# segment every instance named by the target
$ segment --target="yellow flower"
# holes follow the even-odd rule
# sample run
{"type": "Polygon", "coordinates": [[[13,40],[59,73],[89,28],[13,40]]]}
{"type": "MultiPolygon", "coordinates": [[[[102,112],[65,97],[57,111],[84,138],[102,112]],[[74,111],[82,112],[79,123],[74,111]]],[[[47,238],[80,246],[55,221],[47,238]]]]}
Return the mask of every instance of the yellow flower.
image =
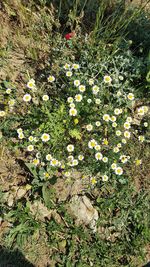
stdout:
{"type": "Polygon", "coordinates": [[[33,163],[36,167],[38,165],[40,161],[38,161],[40,160],[35,158],[33,161],[33,163]]]}
{"type": "Polygon", "coordinates": [[[48,75],[48,82],[52,82],[51,83],[55,81],[55,77],[50,75],[49,77],[48,75]]]}
{"type": "Polygon", "coordinates": [[[103,144],[107,146],[108,145],[108,141],[107,138],[104,138],[103,140],[103,144]]]}
{"type": "Polygon", "coordinates": [[[75,120],[74,118],[74,123],[77,124],[78,124],[79,120],[76,118],[75,120]]]}
{"type": "Polygon", "coordinates": [[[49,176],[50,176],[48,172],[47,172],[43,175],[47,178],[49,178],[49,176]]]}
{"type": "Polygon", "coordinates": [[[42,134],[41,138],[43,142],[45,142],[49,141],[50,137],[49,134],[45,133],[43,134],[42,134]]]}
{"type": "Polygon", "coordinates": [[[90,180],[92,185],[95,185],[97,182],[95,177],[91,177],[91,179],[90,180]]]}
{"type": "Polygon", "coordinates": [[[138,166],[142,164],[142,160],[140,159],[136,159],[135,162],[136,166],[138,166]]]}

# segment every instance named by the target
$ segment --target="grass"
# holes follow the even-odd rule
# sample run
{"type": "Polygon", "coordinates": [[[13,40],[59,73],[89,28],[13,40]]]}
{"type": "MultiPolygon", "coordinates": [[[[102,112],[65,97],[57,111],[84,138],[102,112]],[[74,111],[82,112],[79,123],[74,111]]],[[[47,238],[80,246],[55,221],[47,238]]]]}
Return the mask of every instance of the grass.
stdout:
{"type": "Polygon", "coordinates": [[[139,267],[146,263],[150,238],[149,225],[150,221],[149,214],[149,126],[143,126],[149,121],[149,108],[142,116],[138,115],[139,109],[149,105],[149,33],[149,11],[144,9],[146,2],[141,8],[130,6],[126,10],[123,1],[68,1],[22,1],[16,0],[10,1],[4,0],[0,11],[2,19],[2,33],[0,37],[1,45],[0,53],[1,57],[0,109],[5,110],[7,114],[6,118],[1,118],[0,128],[1,138],[0,154],[1,232],[0,266],[7,263],[17,266],[62,266],[66,267],[107,266],[117,267],[122,266],[139,267]],[[120,136],[115,137],[115,130],[102,118],[104,114],[112,114],[115,108],[121,108],[124,112],[116,119],[121,131],[126,117],[132,117],[131,138],[124,147],[123,154],[131,156],[127,165],[123,164],[119,158],[120,154],[115,154],[112,148],[121,142],[120,136]],[[88,224],[80,223],[70,209],[70,204],[73,195],[86,196],[98,212],[97,231],[93,232],[88,224]],[[97,98],[101,100],[98,105],[89,106],[75,102],[78,114],[75,118],[68,115],[69,109],[68,97],[75,97],[74,82],[78,79],[87,86],[83,96],[84,101],[97,98]],[[21,127],[26,137],[34,135],[40,138],[43,133],[50,133],[50,142],[34,144],[37,153],[27,151],[28,139],[19,140],[16,130],[21,127]],[[106,165],[100,161],[98,165],[93,151],[86,147],[90,138],[101,142],[102,154],[107,155],[110,163],[106,165]],[[72,170],[66,163],[68,154],[66,148],[68,144],[74,144],[76,157],[82,152],[86,158],[72,170]],[[59,168],[50,166],[45,162],[45,156],[51,152],[61,164],[59,168]],[[66,77],[65,63],[71,64],[76,63],[80,65],[80,69],[73,72],[72,78],[66,77]],[[88,83],[89,78],[93,78],[96,85],[100,86],[100,91],[96,97],[91,93],[88,83]],[[115,161],[124,171],[122,176],[117,176],[109,165],[115,161]],[[21,100],[26,93],[31,93],[34,104],[27,104],[21,100]],[[35,79],[38,91],[34,93],[34,86],[29,90],[26,85],[31,78],[35,79]],[[76,36],[66,42],[64,34],[75,30],[76,36]],[[107,73],[111,79],[113,86],[104,82],[103,78],[107,73]],[[49,75],[55,76],[56,82],[48,84],[47,79],[49,75]],[[93,125],[100,118],[101,126],[99,130],[93,125]],[[89,133],[86,128],[90,123],[95,129],[89,133]],[[128,93],[134,94],[135,101],[129,101],[128,93]],[[37,152],[41,154],[40,162],[36,165],[34,161],[38,159],[37,152]],[[50,99],[46,102],[42,101],[43,95],[48,95],[50,99]],[[11,106],[8,101],[13,98],[17,102],[11,106]],[[121,90],[123,97],[117,98],[117,92],[121,90]],[[139,136],[145,137],[146,141],[139,142],[139,136]],[[108,176],[108,182],[103,181],[104,175],[108,176]],[[5,93],[8,88],[12,90],[11,94],[5,93]],[[108,146],[104,143],[104,139],[110,141],[108,146]],[[65,162],[67,166],[65,171],[62,166],[65,162]],[[31,263],[23,258],[22,253],[31,263]],[[116,80],[119,74],[120,82],[116,80]]]}

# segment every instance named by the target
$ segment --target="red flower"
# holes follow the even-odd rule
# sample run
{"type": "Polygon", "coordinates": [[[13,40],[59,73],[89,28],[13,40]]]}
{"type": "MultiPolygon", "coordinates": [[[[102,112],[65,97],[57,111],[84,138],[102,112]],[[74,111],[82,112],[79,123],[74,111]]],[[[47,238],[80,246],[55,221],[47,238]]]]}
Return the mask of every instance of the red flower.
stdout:
{"type": "Polygon", "coordinates": [[[64,36],[66,40],[70,40],[73,36],[74,38],[75,32],[72,32],[70,33],[69,33],[64,36]]]}

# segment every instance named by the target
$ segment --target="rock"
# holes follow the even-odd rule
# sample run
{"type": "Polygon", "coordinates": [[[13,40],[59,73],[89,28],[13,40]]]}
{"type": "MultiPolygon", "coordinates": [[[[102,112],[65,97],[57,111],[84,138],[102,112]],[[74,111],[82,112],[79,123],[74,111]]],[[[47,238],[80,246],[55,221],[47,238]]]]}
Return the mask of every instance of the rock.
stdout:
{"type": "Polygon", "coordinates": [[[31,213],[35,216],[37,220],[44,221],[45,221],[46,218],[50,219],[51,217],[52,212],[51,210],[47,210],[49,209],[45,206],[44,205],[41,201],[34,201],[34,202],[32,205],[30,202],[29,206],[31,213]]]}
{"type": "Polygon", "coordinates": [[[97,210],[93,207],[89,199],[85,196],[80,196],[76,195],[72,197],[70,201],[70,205],[69,205],[71,213],[77,218],[77,224],[82,224],[89,225],[90,229],[91,228],[95,233],[97,229],[96,226],[96,222],[98,219],[99,218],[97,210]]]}

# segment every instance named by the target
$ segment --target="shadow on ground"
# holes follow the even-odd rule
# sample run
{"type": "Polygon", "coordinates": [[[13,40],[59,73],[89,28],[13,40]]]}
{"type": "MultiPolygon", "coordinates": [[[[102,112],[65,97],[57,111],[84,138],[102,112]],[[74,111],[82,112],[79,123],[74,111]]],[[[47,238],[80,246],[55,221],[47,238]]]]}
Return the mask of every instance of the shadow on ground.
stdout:
{"type": "Polygon", "coordinates": [[[0,267],[35,267],[34,265],[27,261],[23,255],[19,250],[15,250],[11,251],[7,249],[0,246],[0,267]]]}
{"type": "Polygon", "coordinates": [[[150,267],[150,262],[147,263],[147,264],[142,267],[150,267]]]}

